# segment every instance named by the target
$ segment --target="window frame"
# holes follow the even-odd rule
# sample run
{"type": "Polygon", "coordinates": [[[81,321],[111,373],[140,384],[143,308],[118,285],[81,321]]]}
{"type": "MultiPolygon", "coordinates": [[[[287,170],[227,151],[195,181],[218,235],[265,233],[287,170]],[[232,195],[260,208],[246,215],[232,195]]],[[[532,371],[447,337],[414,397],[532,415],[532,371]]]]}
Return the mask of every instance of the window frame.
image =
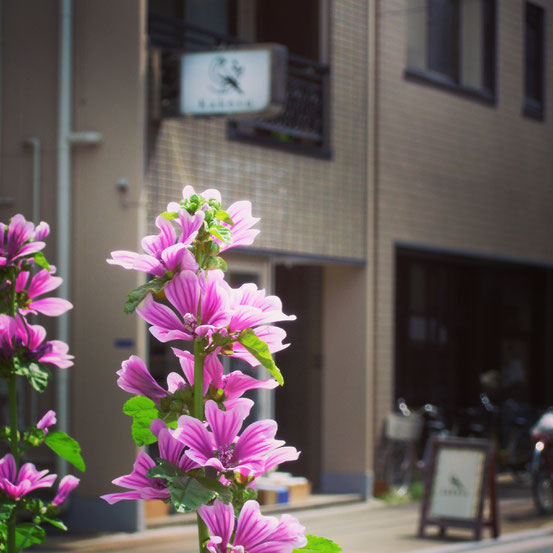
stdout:
{"type": "MultiPolygon", "coordinates": [[[[404,72],[404,77],[408,80],[436,87],[469,98],[488,104],[495,105],[497,101],[496,76],[497,66],[497,0],[482,0],[482,31],[483,35],[482,64],[482,89],[463,84],[459,82],[460,67],[462,63],[461,25],[458,25],[457,34],[457,44],[453,46],[457,51],[457,58],[453,68],[456,78],[449,74],[430,69],[430,34],[429,30],[430,10],[430,0],[426,0],[425,6],[426,14],[426,35],[427,51],[424,69],[407,66],[404,72]]],[[[459,1],[456,8],[460,10],[460,5],[459,1]]]]}
{"type": "Polygon", "coordinates": [[[525,1],[524,6],[524,58],[523,105],[523,116],[541,121],[545,120],[545,100],[546,102],[545,71],[546,39],[545,27],[546,19],[545,8],[541,5],[533,2],[525,1]],[[536,74],[532,76],[537,80],[537,91],[538,97],[534,97],[529,94],[528,86],[530,66],[529,59],[529,26],[532,22],[536,25],[537,39],[537,58],[533,66],[536,74]]]}

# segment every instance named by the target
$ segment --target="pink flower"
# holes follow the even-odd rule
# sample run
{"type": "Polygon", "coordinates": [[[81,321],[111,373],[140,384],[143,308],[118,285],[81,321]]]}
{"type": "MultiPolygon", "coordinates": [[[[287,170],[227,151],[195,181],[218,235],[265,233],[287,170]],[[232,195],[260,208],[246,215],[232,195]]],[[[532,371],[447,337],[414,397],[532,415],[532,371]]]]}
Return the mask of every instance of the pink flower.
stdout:
{"type": "Polygon", "coordinates": [[[224,411],[220,410],[216,402],[210,400],[205,403],[205,415],[210,431],[199,420],[187,415],[181,416],[178,420],[178,428],[172,431],[172,436],[190,448],[184,453],[201,466],[210,466],[221,472],[232,471],[246,477],[261,475],[274,465],[274,461],[277,457],[281,462],[298,459],[299,453],[294,447],[282,447],[285,442],[274,439],[277,428],[276,422],[272,420],[263,420],[255,422],[247,427],[239,437],[238,433],[253,404],[251,400],[243,398],[234,400],[231,407],[224,411]]]}
{"type": "MultiPolygon", "coordinates": [[[[230,230],[232,234],[231,243],[227,244],[216,238],[212,239],[220,246],[220,251],[224,251],[232,247],[250,245],[260,231],[252,228],[260,219],[252,216],[252,209],[251,202],[243,200],[231,204],[226,210],[233,223],[232,225],[224,222],[221,223],[230,230]]],[[[214,189],[209,189],[197,194],[192,186],[187,185],[183,188],[182,195],[183,201],[187,201],[195,194],[202,197],[207,202],[212,201],[221,206],[221,196],[218,190],[214,189]]],[[[183,223],[182,217],[186,220],[186,214],[190,217],[185,210],[182,209],[180,204],[172,202],[167,205],[167,211],[179,213],[179,221],[183,230],[183,234],[186,234],[187,225],[183,223]]],[[[202,209],[207,209],[206,203],[202,207],[202,209]]]]}
{"type": "Polygon", "coordinates": [[[151,399],[158,404],[160,399],[169,395],[155,380],[150,373],[143,360],[140,357],[132,355],[128,360],[122,362],[122,368],[116,374],[120,377],[117,381],[118,386],[127,392],[147,397],[151,399]]]}
{"type": "MultiPolygon", "coordinates": [[[[146,453],[140,452],[135,462],[131,474],[114,479],[112,484],[131,490],[131,491],[109,494],[100,497],[110,504],[123,500],[153,499],[166,500],[170,499],[170,492],[165,481],[160,478],[151,478],[146,475],[147,471],[155,466],[154,460],[146,453]]],[[[199,466],[193,461],[183,454],[184,446],[173,438],[163,421],[157,419],[152,422],[150,428],[157,437],[160,457],[174,464],[186,472],[199,466]]]]}
{"type": "MultiPolygon", "coordinates": [[[[16,280],[16,291],[23,299],[24,307],[19,307],[22,313],[30,312],[36,314],[37,312],[48,316],[57,316],[62,314],[73,307],[71,303],[64,299],[55,297],[35,299],[57,288],[61,285],[62,281],[61,277],[54,277],[48,270],[43,269],[32,277],[28,286],[29,275],[29,271],[21,271],[16,280]]],[[[53,273],[56,267],[51,267],[53,273]]]]}
{"type": "Polygon", "coordinates": [[[203,506],[198,509],[199,514],[206,524],[210,533],[210,537],[206,547],[210,553],[290,553],[295,549],[304,547],[307,543],[304,533],[305,529],[292,515],[283,515],[280,519],[264,516],[260,513],[259,505],[256,501],[250,500],[245,503],[235,524],[235,519],[232,505],[227,505],[216,499],[212,506],[203,506]]]}
{"type": "Polygon", "coordinates": [[[146,236],[142,241],[142,248],[148,253],[144,254],[121,250],[111,252],[112,258],[106,261],[110,264],[119,265],[126,269],[133,269],[160,277],[164,276],[168,271],[187,270],[196,271],[198,267],[193,255],[186,245],[192,242],[199,228],[203,222],[203,215],[196,218],[188,227],[189,235],[184,239],[182,234],[178,239],[174,227],[171,222],[162,216],[157,216],[156,225],[161,231],[158,235],[146,236]]]}
{"type": "Polygon", "coordinates": [[[49,410],[40,420],[36,425],[38,429],[43,429],[45,435],[50,431],[48,430],[50,426],[52,426],[57,423],[56,415],[55,411],[49,410]]]}
{"type": "Polygon", "coordinates": [[[26,463],[17,471],[16,464],[14,458],[11,454],[6,454],[0,461],[0,489],[5,495],[14,499],[18,500],[35,489],[40,488],[51,487],[58,475],[52,474],[48,475],[48,470],[37,471],[35,465],[31,463],[26,463]]]}
{"type": "MultiPolygon", "coordinates": [[[[256,389],[272,389],[277,387],[278,383],[275,379],[259,380],[252,377],[240,371],[234,371],[228,374],[224,374],[223,367],[216,354],[212,353],[205,358],[204,365],[204,386],[203,393],[206,394],[210,385],[217,390],[223,390],[225,401],[240,398],[246,391],[256,389]]],[[[193,387],[194,381],[194,356],[189,352],[172,347],[174,353],[179,357],[181,367],[186,379],[188,385],[193,387]]]]}
{"type": "Polygon", "coordinates": [[[64,503],[70,493],[77,487],[81,480],[71,475],[66,475],[59,483],[58,491],[52,502],[53,505],[59,506],[64,503]]]}
{"type": "Polygon", "coordinates": [[[47,236],[49,232],[49,226],[45,223],[41,223],[36,228],[32,222],[27,222],[23,215],[18,214],[13,217],[8,225],[0,223],[0,266],[4,266],[12,264],[22,257],[31,255],[41,250],[45,247],[45,243],[41,239],[47,236]]]}
{"type": "Polygon", "coordinates": [[[220,245],[220,251],[226,250],[232,247],[251,245],[260,230],[250,228],[261,219],[253,217],[251,213],[252,209],[251,201],[239,201],[234,203],[226,210],[232,221],[233,225],[222,223],[231,230],[232,236],[231,244],[226,244],[216,239],[214,240],[220,245]]]}
{"type": "Polygon", "coordinates": [[[45,341],[46,331],[41,325],[29,325],[24,318],[18,315],[14,318],[4,315],[0,315],[0,357],[7,361],[11,360],[15,355],[19,355],[27,360],[51,364],[61,368],[66,368],[73,365],[73,356],[68,354],[68,345],[58,340],[45,341]]]}
{"type": "Polygon", "coordinates": [[[150,331],[160,342],[167,342],[173,340],[184,340],[193,341],[199,336],[208,336],[224,328],[228,323],[228,286],[223,280],[223,273],[218,270],[213,270],[197,275],[193,271],[185,270],[174,277],[166,286],[164,290],[169,303],[174,307],[177,313],[169,307],[155,301],[151,295],[147,296],[141,307],[135,311],[146,321],[151,324],[150,331]],[[202,323],[198,324],[198,309],[202,323]]]}

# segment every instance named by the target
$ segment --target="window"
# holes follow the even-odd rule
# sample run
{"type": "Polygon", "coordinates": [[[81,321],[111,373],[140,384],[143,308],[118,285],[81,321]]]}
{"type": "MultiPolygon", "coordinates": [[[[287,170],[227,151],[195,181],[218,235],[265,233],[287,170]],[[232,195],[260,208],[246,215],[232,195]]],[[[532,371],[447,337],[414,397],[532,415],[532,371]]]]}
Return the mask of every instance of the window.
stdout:
{"type": "Polygon", "coordinates": [[[286,0],[257,2],[253,0],[149,0],[150,86],[150,115],[153,121],[163,117],[178,116],[179,80],[180,57],[183,52],[227,48],[250,42],[274,42],[288,46],[287,95],[283,113],[272,119],[237,119],[228,121],[227,134],[229,139],[286,150],[290,152],[327,159],[331,157],[329,114],[330,99],[329,95],[328,30],[329,0],[286,0]]]}
{"type": "Polygon", "coordinates": [[[525,70],[524,93],[524,114],[538,119],[543,119],[544,113],[544,8],[527,2],[525,6],[525,70]]]}
{"type": "Polygon", "coordinates": [[[495,0],[407,0],[407,66],[406,75],[459,92],[470,94],[490,101],[495,98],[495,0]]]}

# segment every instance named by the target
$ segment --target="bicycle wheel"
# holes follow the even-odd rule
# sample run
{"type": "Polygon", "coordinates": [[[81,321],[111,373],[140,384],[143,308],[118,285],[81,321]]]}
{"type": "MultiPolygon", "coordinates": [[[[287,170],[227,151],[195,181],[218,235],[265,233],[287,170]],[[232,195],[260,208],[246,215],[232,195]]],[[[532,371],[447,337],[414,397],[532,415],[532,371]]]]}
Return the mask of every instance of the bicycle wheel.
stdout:
{"type": "Polygon", "coordinates": [[[541,514],[553,514],[553,476],[548,469],[543,468],[533,475],[533,481],[532,490],[534,502],[537,509],[541,514]]]}
{"type": "Polygon", "coordinates": [[[410,442],[402,441],[390,440],[388,448],[388,452],[386,460],[386,481],[389,487],[395,490],[400,495],[404,495],[408,490],[412,482],[413,476],[413,465],[414,459],[412,450],[413,446],[410,442]]]}

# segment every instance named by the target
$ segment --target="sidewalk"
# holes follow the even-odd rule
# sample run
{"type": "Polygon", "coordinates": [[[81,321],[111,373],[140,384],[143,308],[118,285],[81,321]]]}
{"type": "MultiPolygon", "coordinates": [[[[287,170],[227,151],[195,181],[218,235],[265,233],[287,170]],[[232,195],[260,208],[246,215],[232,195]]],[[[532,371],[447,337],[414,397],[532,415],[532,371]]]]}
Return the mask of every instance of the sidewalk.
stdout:
{"type": "MultiPolygon", "coordinates": [[[[431,527],[425,539],[416,538],[419,516],[419,502],[391,507],[377,500],[366,503],[357,503],[298,511],[293,513],[306,528],[307,533],[324,536],[333,539],[343,548],[344,553],[409,553],[419,551],[439,553],[441,549],[469,551],[479,544],[471,543],[471,532],[448,530],[446,537],[439,537],[431,527]]],[[[52,539],[38,551],[85,553],[197,553],[196,532],[194,525],[187,525],[157,528],[134,534],[120,534],[83,539],[69,536],[52,539]]],[[[501,529],[502,540],[524,539],[523,531],[529,531],[528,536],[543,535],[553,532],[553,517],[540,517],[533,508],[529,485],[519,485],[503,478],[499,485],[501,529]]],[[[487,530],[483,538],[490,537],[487,530]]]]}

